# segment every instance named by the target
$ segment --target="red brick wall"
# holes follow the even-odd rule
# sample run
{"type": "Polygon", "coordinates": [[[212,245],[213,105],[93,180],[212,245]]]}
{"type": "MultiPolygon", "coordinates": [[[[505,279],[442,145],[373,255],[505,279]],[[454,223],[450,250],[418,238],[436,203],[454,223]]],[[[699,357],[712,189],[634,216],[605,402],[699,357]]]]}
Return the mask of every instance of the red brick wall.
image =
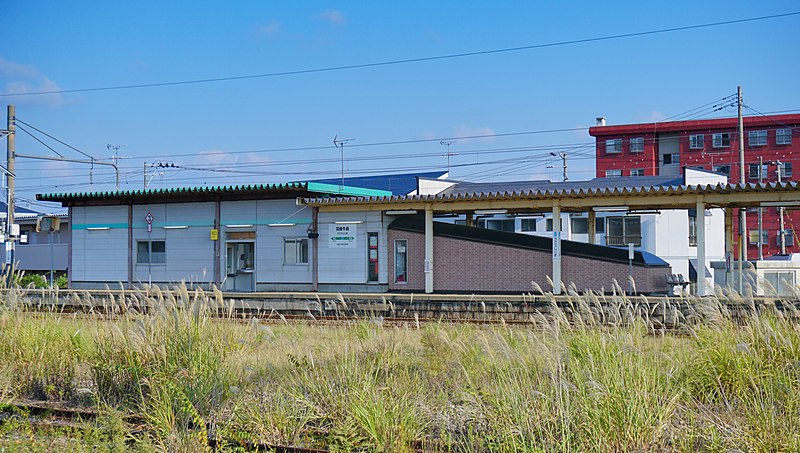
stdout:
{"type": "MultiPolygon", "coordinates": [[[[436,236],[434,240],[434,290],[438,292],[529,292],[533,290],[532,282],[536,282],[545,291],[552,290],[546,279],[552,270],[552,253],[436,236]]],[[[424,291],[424,234],[389,229],[389,290],[424,291]],[[394,242],[398,239],[406,239],[408,243],[408,283],[402,284],[394,283],[394,242]]],[[[566,284],[575,283],[579,290],[611,288],[613,279],[617,280],[623,288],[627,288],[628,264],[601,261],[571,256],[562,256],[562,279],[566,284]]],[[[665,275],[670,272],[670,268],[650,268],[643,266],[633,266],[633,276],[639,292],[667,291],[665,275]]]]}

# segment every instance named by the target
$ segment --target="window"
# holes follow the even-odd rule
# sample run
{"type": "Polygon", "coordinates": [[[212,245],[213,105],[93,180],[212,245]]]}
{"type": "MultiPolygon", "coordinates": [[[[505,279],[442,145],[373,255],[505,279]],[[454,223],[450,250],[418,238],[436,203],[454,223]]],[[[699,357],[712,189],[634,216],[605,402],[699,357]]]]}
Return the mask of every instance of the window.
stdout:
{"type": "Polygon", "coordinates": [[[308,238],[284,238],[284,264],[308,264],[308,238]]]}
{"type": "Polygon", "coordinates": [[[631,138],[630,141],[630,152],[633,153],[640,153],[644,151],[644,138],[642,137],[637,137],[635,138],[631,138]]]}
{"type": "Polygon", "coordinates": [[[697,246],[697,218],[696,214],[692,215],[690,214],[688,218],[689,222],[688,226],[689,228],[689,246],[697,246]]]}
{"type": "Polygon", "coordinates": [[[521,220],[521,226],[520,230],[524,232],[533,232],[537,231],[537,219],[533,218],[524,218],[522,219],[521,220]]]}
{"type": "Polygon", "coordinates": [[[758,180],[759,178],[768,179],[768,164],[761,164],[761,174],[759,177],[759,164],[749,164],[749,171],[748,178],[758,180]]]}
{"type": "MultiPolygon", "coordinates": [[[[786,247],[792,247],[794,244],[794,234],[793,229],[784,229],[784,239],[786,247]]],[[[777,230],[776,241],[776,246],[780,247],[780,230],[777,230]]]]}
{"type": "Polygon", "coordinates": [[[394,282],[397,283],[404,284],[408,282],[407,257],[407,240],[394,240],[394,260],[395,264],[394,269],[394,282]]]}
{"type": "Polygon", "coordinates": [[[792,143],[792,128],[784,128],[782,129],[776,129],[776,145],[788,145],[792,143]]]}
{"type": "Polygon", "coordinates": [[[605,218],[600,217],[602,218],[596,218],[595,221],[595,230],[596,234],[604,234],[605,230],[605,218]]]}
{"type": "Polygon", "coordinates": [[[689,149],[704,149],[704,134],[693,134],[689,136],[689,149]]]}
{"type": "MultiPolygon", "coordinates": [[[[759,241],[758,240],[758,229],[754,230],[748,230],[748,237],[750,245],[757,245],[759,241]]],[[[761,231],[762,240],[761,241],[764,245],[768,244],[769,235],[768,231],[765,229],[761,231]]]]}
{"type": "Polygon", "coordinates": [[[756,131],[748,131],[748,142],[751,147],[756,146],[767,146],[767,130],[758,130],[756,131]]]}
{"type": "Polygon", "coordinates": [[[630,172],[630,176],[645,176],[645,170],[643,169],[631,169],[630,172]]]}
{"type": "Polygon", "coordinates": [[[779,166],[780,174],[781,178],[791,178],[792,176],[792,163],[790,162],[781,162],[779,166]]]}
{"type": "Polygon", "coordinates": [[[486,227],[487,229],[503,231],[508,232],[515,232],[515,219],[486,219],[486,227]]]}
{"type": "MultiPolygon", "coordinates": [[[[551,232],[553,231],[553,220],[551,217],[550,219],[546,219],[546,231],[551,232]]],[[[562,220],[560,227],[560,231],[564,232],[563,231],[564,227],[564,223],[562,220]]]]}
{"type": "Polygon", "coordinates": [[[712,167],[712,171],[726,175],[730,176],[730,166],[728,165],[713,165],[712,167]]]}
{"type": "Polygon", "coordinates": [[[588,218],[571,218],[571,230],[572,234],[588,234],[588,218]]]}
{"type": "Polygon", "coordinates": [[[605,172],[605,176],[606,178],[610,178],[621,177],[622,175],[622,171],[620,170],[606,170],[605,172]]]}
{"type": "Polygon", "coordinates": [[[625,246],[632,243],[636,246],[641,246],[641,220],[639,216],[620,216],[618,217],[608,217],[607,220],[608,223],[606,235],[606,243],[610,246],[625,246]]]}
{"type": "Polygon", "coordinates": [[[622,139],[610,139],[606,141],[606,154],[622,153],[622,139]]]}
{"type": "Polygon", "coordinates": [[[137,241],[137,256],[136,260],[137,264],[165,264],[165,241],[137,241]]]}
{"type": "Polygon", "coordinates": [[[731,142],[730,139],[730,133],[716,133],[712,135],[712,146],[715,148],[721,148],[730,147],[731,142]]]}
{"type": "Polygon", "coordinates": [[[367,256],[367,265],[368,269],[367,282],[379,282],[379,236],[378,232],[367,232],[367,243],[368,247],[367,256]]]}
{"type": "Polygon", "coordinates": [[[680,158],[679,153],[672,153],[670,154],[664,154],[662,157],[664,166],[665,165],[678,165],[680,161],[680,158]]]}

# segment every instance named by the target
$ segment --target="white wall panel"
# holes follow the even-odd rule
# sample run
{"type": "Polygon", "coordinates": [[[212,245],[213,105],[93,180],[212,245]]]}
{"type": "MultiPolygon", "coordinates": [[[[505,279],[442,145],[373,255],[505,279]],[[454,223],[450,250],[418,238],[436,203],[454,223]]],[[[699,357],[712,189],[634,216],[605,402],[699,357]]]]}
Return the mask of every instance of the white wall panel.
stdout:
{"type": "Polygon", "coordinates": [[[73,223],[71,227],[73,244],[72,280],[77,282],[82,281],[104,281],[109,282],[109,286],[113,286],[117,283],[127,281],[127,262],[128,254],[127,250],[128,234],[127,228],[128,206],[98,206],[94,207],[73,207],[73,223]],[[107,228],[106,230],[90,230],[89,228],[107,228]]]}

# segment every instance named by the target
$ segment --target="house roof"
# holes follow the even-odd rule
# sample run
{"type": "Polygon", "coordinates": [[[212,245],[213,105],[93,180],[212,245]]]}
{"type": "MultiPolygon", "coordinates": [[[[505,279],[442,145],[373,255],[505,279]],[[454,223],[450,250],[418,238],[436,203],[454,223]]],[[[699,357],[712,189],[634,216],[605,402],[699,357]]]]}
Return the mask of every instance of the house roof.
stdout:
{"type": "MultiPolygon", "coordinates": [[[[40,214],[39,212],[25,208],[15,205],[14,209],[15,215],[22,214],[40,214]]],[[[6,216],[8,209],[8,205],[4,202],[0,202],[0,213],[6,216]]]]}
{"type": "Polygon", "coordinates": [[[330,184],[322,182],[291,182],[287,183],[220,186],[211,186],[168,188],[133,190],[90,192],[60,193],[36,194],[37,200],[59,202],[66,204],[81,202],[162,202],[192,201],[213,199],[274,198],[291,198],[301,196],[334,194],[348,196],[391,196],[392,192],[381,190],[346,186],[342,187],[336,184],[330,184]]]}
{"type": "MultiPolygon", "coordinates": [[[[431,172],[382,175],[377,175],[357,177],[346,177],[344,180],[344,186],[356,187],[388,191],[395,195],[406,195],[416,190],[418,178],[434,179],[438,179],[447,174],[445,171],[431,172]]],[[[313,182],[332,184],[338,186],[341,182],[341,178],[331,178],[329,179],[314,180],[313,182]]]]}
{"type": "Polygon", "coordinates": [[[553,182],[546,180],[499,182],[476,183],[468,182],[460,182],[440,193],[447,195],[459,195],[485,193],[508,192],[515,193],[546,191],[620,189],[642,187],[665,187],[682,185],[684,180],[681,176],[646,176],[640,177],[596,178],[591,180],[581,181],[553,182]]]}
{"type": "MultiPolygon", "coordinates": [[[[552,253],[552,238],[530,235],[438,222],[433,222],[433,232],[434,236],[444,237],[485,243],[515,248],[533,250],[552,253]]],[[[566,240],[561,240],[561,255],[579,257],[617,263],[628,263],[628,249],[604,246],[566,240]]],[[[407,215],[400,217],[389,225],[389,229],[425,234],[424,215],[407,215]]],[[[670,267],[667,262],[650,253],[635,250],[632,264],[639,266],[656,267],[670,267]]]]}

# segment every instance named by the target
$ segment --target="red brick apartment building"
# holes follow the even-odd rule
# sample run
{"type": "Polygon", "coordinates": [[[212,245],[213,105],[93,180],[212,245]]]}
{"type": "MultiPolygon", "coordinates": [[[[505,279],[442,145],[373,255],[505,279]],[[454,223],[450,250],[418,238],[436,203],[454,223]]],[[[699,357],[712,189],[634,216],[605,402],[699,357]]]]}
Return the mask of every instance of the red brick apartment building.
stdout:
{"type": "MultiPolygon", "coordinates": [[[[590,128],[589,133],[596,138],[596,177],[681,175],[686,167],[701,168],[727,174],[731,183],[738,183],[740,174],[737,118],[727,118],[620,125],[605,125],[605,118],[599,118],[597,126],[590,128]]],[[[745,183],[788,181],[800,180],[794,169],[800,164],[800,114],[769,115],[744,118],[745,183]]],[[[781,253],[780,240],[780,208],[770,207],[762,210],[762,252],[764,257],[781,253]]],[[[795,225],[800,227],[800,213],[792,210],[783,210],[785,253],[800,252],[794,236],[795,225]]],[[[747,259],[758,259],[758,216],[756,208],[747,215],[747,259]]]]}

